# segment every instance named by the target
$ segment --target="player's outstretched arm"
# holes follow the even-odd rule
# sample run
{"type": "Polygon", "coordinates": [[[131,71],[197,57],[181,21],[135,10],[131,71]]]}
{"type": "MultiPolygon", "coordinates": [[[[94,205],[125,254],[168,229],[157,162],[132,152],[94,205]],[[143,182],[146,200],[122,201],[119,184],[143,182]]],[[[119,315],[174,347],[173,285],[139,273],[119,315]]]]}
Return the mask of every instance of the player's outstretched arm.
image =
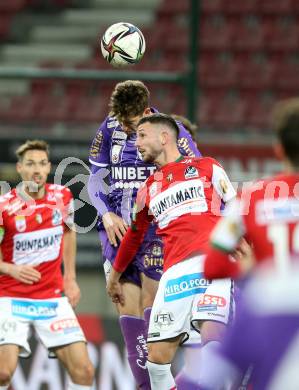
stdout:
{"type": "Polygon", "coordinates": [[[76,267],[75,263],[76,255],[76,234],[75,230],[67,227],[64,236],[63,258],[64,268],[64,292],[70,303],[73,308],[78,304],[81,296],[80,289],[77,283],[76,278],[76,267]]]}

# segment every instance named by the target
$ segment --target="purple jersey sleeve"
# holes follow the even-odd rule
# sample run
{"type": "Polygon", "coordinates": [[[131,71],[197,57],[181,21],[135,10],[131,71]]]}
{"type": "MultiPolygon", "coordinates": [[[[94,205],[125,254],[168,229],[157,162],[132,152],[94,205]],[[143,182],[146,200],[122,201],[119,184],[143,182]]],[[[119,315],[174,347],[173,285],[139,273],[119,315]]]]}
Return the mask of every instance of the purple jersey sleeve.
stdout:
{"type": "Polygon", "coordinates": [[[98,211],[98,215],[103,216],[107,212],[112,210],[109,204],[108,193],[109,195],[109,172],[108,168],[110,164],[110,136],[108,128],[108,116],[98,129],[98,130],[91,144],[89,155],[89,161],[91,164],[91,171],[88,183],[88,192],[91,202],[98,211]]]}
{"type": "Polygon", "coordinates": [[[100,167],[105,167],[110,164],[110,141],[111,137],[110,132],[108,126],[111,126],[111,122],[108,123],[109,118],[107,117],[101,125],[98,130],[93,140],[90,148],[89,157],[89,161],[91,164],[93,171],[97,171],[100,167]]]}
{"type": "Polygon", "coordinates": [[[180,130],[177,144],[180,152],[183,156],[197,157],[201,156],[201,154],[197,148],[196,144],[189,133],[180,122],[177,122],[178,125],[180,130]]]}

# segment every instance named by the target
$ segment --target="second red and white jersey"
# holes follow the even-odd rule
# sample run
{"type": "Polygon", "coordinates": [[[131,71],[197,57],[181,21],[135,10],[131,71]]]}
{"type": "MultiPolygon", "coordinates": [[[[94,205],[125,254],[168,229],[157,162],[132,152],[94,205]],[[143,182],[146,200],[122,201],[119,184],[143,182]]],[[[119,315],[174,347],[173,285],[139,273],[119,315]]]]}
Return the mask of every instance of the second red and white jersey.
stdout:
{"type": "Polygon", "coordinates": [[[63,290],[61,267],[63,246],[63,237],[66,224],[72,224],[73,214],[73,199],[70,190],[62,186],[51,184],[46,184],[45,196],[41,199],[25,201],[15,189],[0,198],[1,219],[0,224],[0,237],[2,257],[4,262],[13,263],[19,265],[33,265],[41,274],[41,281],[32,285],[26,285],[7,275],[0,275],[0,296],[14,296],[32,298],[48,298],[60,296],[63,290]]]}
{"type": "Polygon", "coordinates": [[[285,271],[293,260],[299,261],[299,175],[292,175],[278,175],[270,179],[257,182],[247,190],[237,199],[231,204],[226,216],[222,219],[213,232],[211,241],[214,246],[226,252],[232,252],[237,246],[243,234],[252,245],[257,263],[269,261],[280,271],[285,271]]]}
{"type": "MultiPolygon", "coordinates": [[[[157,234],[162,237],[164,244],[164,270],[195,253],[207,253],[210,232],[220,218],[222,205],[235,197],[236,193],[223,168],[215,159],[209,157],[191,158],[182,158],[178,161],[168,164],[148,178],[143,187],[137,195],[137,210],[142,210],[144,206],[147,214],[152,216],[158,225],[157,234]]],[[[138,229],[142,223],[137,218],[135,223],[138,229]]]]}

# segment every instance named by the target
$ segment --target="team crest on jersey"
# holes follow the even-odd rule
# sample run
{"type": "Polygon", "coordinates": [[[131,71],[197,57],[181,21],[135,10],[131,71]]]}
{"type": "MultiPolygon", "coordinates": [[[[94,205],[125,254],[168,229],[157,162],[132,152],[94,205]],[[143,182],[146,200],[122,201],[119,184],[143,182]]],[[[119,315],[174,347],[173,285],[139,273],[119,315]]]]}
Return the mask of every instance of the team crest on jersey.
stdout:
{"type": "Polygon", "coordinates": [[[156,195],[158,191],[158,186],[157,182],[155,182],[150,186],[149,191],[149,195],[152,197],[156,195]]]}
{"type": "Polygon", "coordinates": [[[60,225],[62,222],[62,214],[60,210],[58,209],[54,209],[52,213],[52,223],[55,227],[55,225],[60,225]]]}
{"type": "Polygon", "coordinates": [[[19,215],[21,216],[16,216],[15,218],[15,222],[16,230],[19,232],[24,232],[26,229],[26,221],[25,216],[19,215]]]}
{"type": "Polygon", "coordinates": [[[194,178],[199,177],[199,174],[197,169],[193,166],[188,166],[185,170],[185,174],[184,174],[186,179],[194,178]]]}
{"type": "Polygon", "coordinates": [[[119,162],[121,150],[122,150],[122,146],[120,145],[113,145],[111,153],[112,158],[111,156],[111,159],[113,164],[115,164],[119,162]]]}

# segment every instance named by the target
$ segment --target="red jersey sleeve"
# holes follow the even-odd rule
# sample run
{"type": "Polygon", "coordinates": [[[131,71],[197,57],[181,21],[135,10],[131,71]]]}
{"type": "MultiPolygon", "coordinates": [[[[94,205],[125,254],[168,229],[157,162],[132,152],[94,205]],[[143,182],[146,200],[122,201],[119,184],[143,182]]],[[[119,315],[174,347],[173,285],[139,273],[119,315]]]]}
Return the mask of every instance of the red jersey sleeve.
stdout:
{"type": "Polygon", "coordinates": [[[233,279],[238,277],[240,273],[239,265],[236,261],[232,261],[229,254],[223,252],[217,248],[211,247],[207,255],[204,266],[204,273],[206,279],[227,278],[233,278],[233,279]]]}
{"type": "Polygon", "coordinates": [[[113,267],[117,272],[121,273],[125,271],[125,270],[134,258],[144,238],[145,234],[152,219],[152,216],[150,216],[147,204],[147,187],[145,183],[140,189],[137,194],[136,202],[134,208],[132,221],[132,225],[127,231],[121,242],[113,267]]]}

